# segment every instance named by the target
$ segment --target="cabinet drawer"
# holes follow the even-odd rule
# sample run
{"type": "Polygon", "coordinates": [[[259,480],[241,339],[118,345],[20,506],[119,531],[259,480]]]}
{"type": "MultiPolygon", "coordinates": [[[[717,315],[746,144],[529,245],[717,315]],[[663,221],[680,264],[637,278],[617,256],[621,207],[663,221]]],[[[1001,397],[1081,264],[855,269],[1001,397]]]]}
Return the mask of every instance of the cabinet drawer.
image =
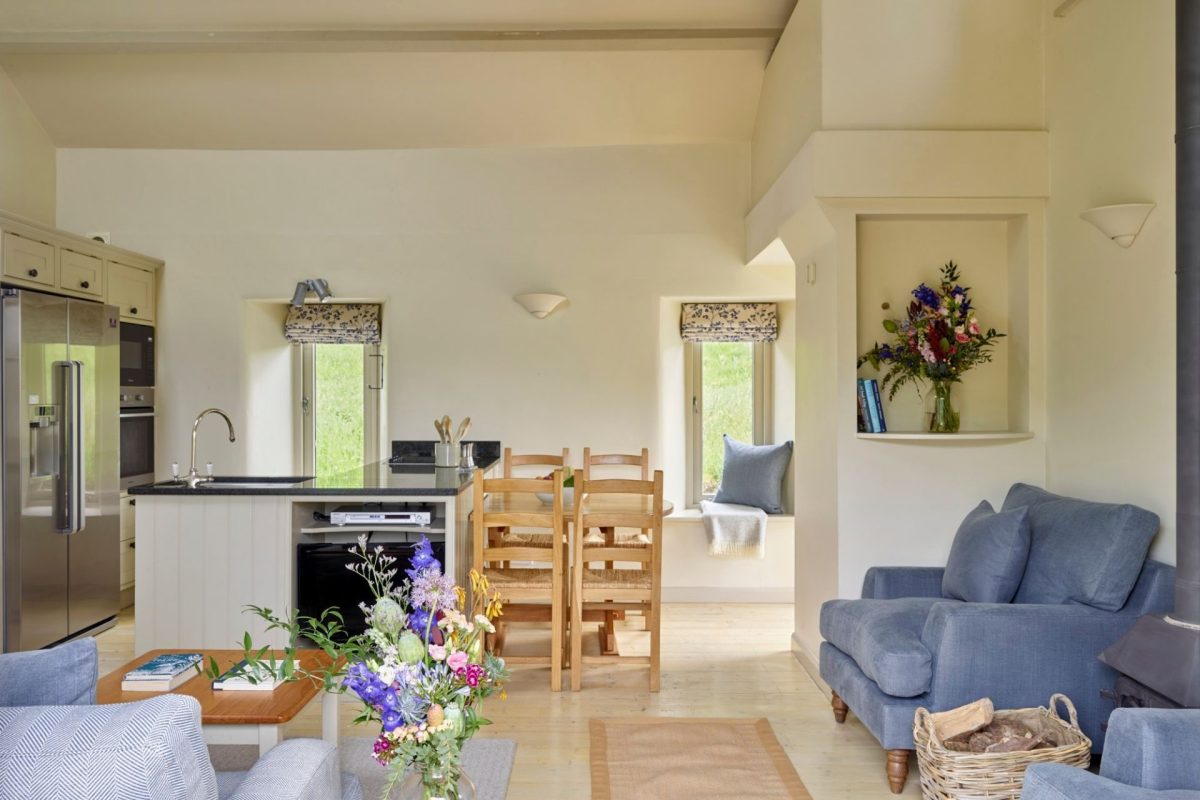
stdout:
{"type": "Polygon", "coordinates": [[[147,323],[153,323],[155,318],[155,277],[154,273],[112,261],[106,261],[106,292],[107,302],[120,308],[120,317],[131,321],[147,323]]]}
{"type": "Polygon", "coordinates": [[[103,261],[97,257],[62,248],[59,252],[58,286],[65,291],[99,297],[103,297],[103,261]]]}
{"type": "Polygon", "coordinates": [[[125,588],[135,582],[135,541],[121,541],[120,568],[120,580],[121,588],[125,588]]]}
{"type": "Polygon", "coordinates": [[[11,232],[5,232],[3,236],[3,275],[28,283],[32,283],[51,287],[55,286],[55,248],[50,244],[26,238],[11,232]]]}

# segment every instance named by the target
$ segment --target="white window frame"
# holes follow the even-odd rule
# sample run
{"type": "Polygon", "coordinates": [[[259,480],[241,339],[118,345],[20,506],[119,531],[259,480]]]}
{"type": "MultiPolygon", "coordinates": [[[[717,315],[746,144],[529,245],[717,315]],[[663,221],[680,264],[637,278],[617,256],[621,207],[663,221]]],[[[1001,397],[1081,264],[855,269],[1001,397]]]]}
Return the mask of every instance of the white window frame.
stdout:
{"type": "MultiPolygon", "coordinates": [[[[315,475],[315,407],[316,401],[315,344],[301,344],[295,346],[296,353],[294,395],[296,399],[296,465],[302,475],[315,475]]],[[[384,372],[384,353],[380,344],[365,344],[363,372],[364,380],[364,440],[363,444],[364,464],[373,463],[381,459],[381,415],[384,372]]]]}
{"type": "MultiPolygon", "coordinates": [[[[687,489],[687,504],[689,508],[697,508],[701,500],[713,498],[703,493],[703,427],[702,423],[703,391],[702,342],[685,342],[684,363],[685,376],[686,461],[688,474],[687,489]]],[[[753,342],[754,376],[754,445],[772,444],[774,433],[773,400],[774,396],[773,373],[774,352],[772,342],[753,342]]]]}

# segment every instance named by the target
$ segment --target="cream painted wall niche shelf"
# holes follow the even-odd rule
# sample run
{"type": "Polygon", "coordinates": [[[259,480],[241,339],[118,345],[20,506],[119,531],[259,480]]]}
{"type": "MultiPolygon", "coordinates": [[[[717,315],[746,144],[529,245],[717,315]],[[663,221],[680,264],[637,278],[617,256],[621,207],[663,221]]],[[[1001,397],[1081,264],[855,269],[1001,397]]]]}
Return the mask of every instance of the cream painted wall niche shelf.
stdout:
{"type": "Polygon", "coordinates": [[[867,433],[859,432],[855,434],[857,439],[899,442],[918,442],[925,443],[932,442],[943,443],[966,442],[985,442],[989,441],[1002,442],[1019,441],[1033,439],[1033,432],[973,431],[968,431],[950,434],[946,433],[909,432],[867,433]]]}

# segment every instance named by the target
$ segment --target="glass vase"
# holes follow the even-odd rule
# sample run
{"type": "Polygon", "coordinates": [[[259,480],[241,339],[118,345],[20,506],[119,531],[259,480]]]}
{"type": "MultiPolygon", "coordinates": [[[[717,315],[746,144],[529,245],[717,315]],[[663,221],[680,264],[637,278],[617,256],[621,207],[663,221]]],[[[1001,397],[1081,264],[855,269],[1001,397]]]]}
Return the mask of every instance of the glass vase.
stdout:
{"type": "Polygon", "coordinates": [[[476,800],[477,796],[475,786],[465,772],[459,771],[456,776],[452,776],[447,772],[436,770],[425,772],[410,771],[392,793],[389,800],[476,800]]]}
{"type": "Polygon", "coordinates": [[[931,415],[929,430],[933,433],[958,433],[960,422],[960,415],[953,407],[951,401],[951,390],[953,383],[949,381],[933,381],[934,399],[934,409],[931,415]]]}

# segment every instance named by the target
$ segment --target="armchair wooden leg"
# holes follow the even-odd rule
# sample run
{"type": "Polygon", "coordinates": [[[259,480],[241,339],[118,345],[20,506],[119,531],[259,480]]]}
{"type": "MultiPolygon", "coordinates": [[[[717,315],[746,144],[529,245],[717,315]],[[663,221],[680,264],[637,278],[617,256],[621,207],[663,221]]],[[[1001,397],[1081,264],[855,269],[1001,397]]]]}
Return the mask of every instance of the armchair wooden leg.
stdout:
{"type": "Polygon", "coordinates": [[[903,792],[907,780],[909,765],[909,756],[911,751],[900,749],[886,750],[887,762],[886,770],[890,789],[893,794],[899,794],[903,792]]]}
{"type": "Polygon", "coordinates": [[[834,717],[836,722],[840,724],[845,722],[849,708],[839,695],[833,691],[831,700],[834,717]]]}

